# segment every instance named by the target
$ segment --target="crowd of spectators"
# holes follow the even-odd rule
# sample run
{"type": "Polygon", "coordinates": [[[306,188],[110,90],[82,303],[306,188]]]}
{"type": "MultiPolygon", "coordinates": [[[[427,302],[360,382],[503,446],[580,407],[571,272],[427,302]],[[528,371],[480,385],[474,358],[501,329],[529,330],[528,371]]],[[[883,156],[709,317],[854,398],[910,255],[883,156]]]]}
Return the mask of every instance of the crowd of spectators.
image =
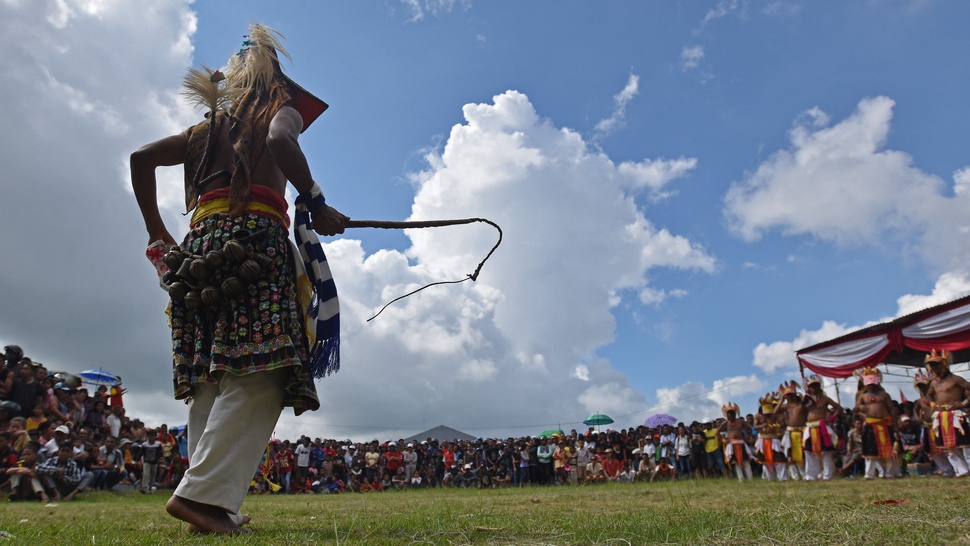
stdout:
{"type": "Polygon", "coordinates": [[[71,501],[82,492],[128,487],[145,493],[176,486],[186,467],[186,441],[184,427],[177,436],[164,424],[157,428],[147,428],[141,420],[126,415],[120,387],[112,391],[106,386],[98,386],[93,392],[81,386],[73,387],[62,377],[49,373],[44,365],[25,356],[18,346],[8,346],[4,349],[0,380],[0,490],[8,493],[9,500],[71,501]]]}
{"type": "MultiPolygon", "coordinates": [[[[484,488],[539,486],[692,479],[725,479],[731,470],[724,456],[725,437],[720,419],[603,431],[593,429],[536,437],[459,440],[436,439],[357,442],[305,437],[296,441],[276,440],[270,442],[249,491],[254,494],[369,492],[439,487],[484,488]]],[[[10,500],[71,500],[84,491],[130,488],[149,494],[160,488],[175,488],[187,466],[186,429],[148,428],[138,419],[127,416],[120,395],[101,385],[91,392],[85,387],[72,388],[14,346],[7,346],[3,355],[4,365],[0,371],[0,490],[8,492],[10,500]]],[[[833,422],[839,439],[836,462],[845,477],[855,476],[862,468],[861,423],[846,412],[833,422]]],[[[907,418],[900,427],[898,447],[903,473],[928,460],[918,423],[907,418]]],[[[745,417],[752,447],[758,435],[751,413],[745,417]]],[[[900,415],[912,414],[912,403],[898,404],[900,415]]],[[[759,457],[750,459],[755,475],[761,472],[759,457]]]]}

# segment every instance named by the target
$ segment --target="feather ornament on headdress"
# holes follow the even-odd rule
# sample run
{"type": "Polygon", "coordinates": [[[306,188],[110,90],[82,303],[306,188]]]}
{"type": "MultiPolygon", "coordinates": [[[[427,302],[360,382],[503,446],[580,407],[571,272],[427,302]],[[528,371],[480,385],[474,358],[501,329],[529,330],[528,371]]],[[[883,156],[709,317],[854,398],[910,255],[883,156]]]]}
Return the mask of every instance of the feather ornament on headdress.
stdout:
{"type": "Polygon", "coordinates": [[[739,406],[735,403],[728,402],[726,405],[722,406],[722,413],[726,417],[728,411],[733,411],[737,417],[740,413],[739,406]]]}
{"type": "Polygon", "coordinates": [[[230,58],[226,73],[228,95],[233,105],[237,104],[245,99],[248,94],[255,90],[269,90],[276,77],[280,54],[290,59],[280,40],[283,36],[277,30],[258,24],[252,24],[250,28],[242,47],[237,53],[230,58]]]}
{"type": "Polygon", "coordinates": [[[924,363],[934,377],[939,376],[928,366],[932,363],[939,363],[943,364],[944,371],[948,370],[953,361],[953,357],[952,353],[946,350],[941,350],[938,352],[934,348],[925,358],[924,363]]]}
{"type": "Polygon", "coordinates": [[[914,386],[919,387],[920,385],[927,386],[933,381],[933,377],[922,370],[918,370],[914,376],[914,386]]]}
{"type": "Polygon", "coordinates": [[[779,387],[779,392],[782,398],[790,394],[794,395],[798,395],[799,384],[795,381],[783,382],[779,387]]]}
{"type": "Polygon", "coordinates": [[[778,393],[766,393],[764,397],[759,398],[759,405],[761,406],[764,413],[771,413],[779,402],[780,397],[778,393]]]}
{"type": "Polygon", "coordinates": [[[182,96],[191,102],[196,106],[208,109],[211,112],[228,109],[229,101],[226,85],[224,83],[226,79],[224,74],[218,70],[213,70],[203,65],[201,69],[190,68],[183,80],[182,96]]]}
{"type": "Polygon", "coordinates": [[[862,380],[864,385],[877,384],[875,385],[881,384],[882,378],[881,372],[875,367],[870,367],[866,366],[858,369],[854,371],[853,375],[862,380]]]}
{"type": "Polygon", "coordinates": [[[813,384],[817,384],[817,385],[821,386],[821,381],[818,375],[813,374],[805,378],[805,390],[807,391],[809,386],[813,384]]]}

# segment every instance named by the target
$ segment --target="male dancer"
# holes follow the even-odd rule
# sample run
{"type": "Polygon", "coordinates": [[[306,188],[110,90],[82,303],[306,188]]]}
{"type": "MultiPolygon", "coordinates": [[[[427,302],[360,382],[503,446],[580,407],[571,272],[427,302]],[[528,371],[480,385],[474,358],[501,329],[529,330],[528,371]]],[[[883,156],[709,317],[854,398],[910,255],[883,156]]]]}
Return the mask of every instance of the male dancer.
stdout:
{"type": "Polygon", "coordinates": [[[286,54],[272,29],[253,24],[247,39],[225,72],[193,71],[186,79],[186,95],[209,108],[208,119],[184,132],[151,143],[131,154],[132,185],[149,234],[149,256],[157,266],[159,246],[176,244],[162,220],[157,205],[155,168],[184,164],[187,211],[193,211],[190,230],[179,249],[164,259],[177,278],[163,278],[172,297],[170,308],[174,356],[175,398],[189,400],[189,467],[165,509],[174,517],[189,523],[190,530],[227,534],[242,533],[249,518],[237,514],[284,405],[299,413],[320,408],[313,380],[336,370],[339,327],[334,288],[320,248],[308,228],[326,236],[342,233],[348,218],[327,205],[312,177],[297,137],[328,106],[283,75],[276,52],[286,54]],[[297,230],[305,260],[296,259],[286,231],[289,225],[284,194],[288,179],[299,193],[297,230]],[[306,311],[309,301],[319,298],[319,307],[306,311]],[[304,230],[305,210],[313,217],[304,230]],[[307,276],[313,285],[303,287],[307,276]]]}
{"type": "Polygon", "coordinates": [[[722,406],[722,412],[726,419],[718,428],[719,433],[726,430],[728,443],[725,447],[725,458],[734,464],[738,479],[743,482],[745,478],[751,481],[752,477],[751,463],[750,465],[751,453],[747,441],[750,435],[750,431],[746,422],[742,419],[738,419],[739,408],[737,404],[733,404],[729,402],[726,406],[722,406]]]}
{"type": "Polygon", "coordinates": [[[779,418],[774,413],[774,409],[779,403],[779,397],[777,393],[768,393],[763,397],[759,399],[759,411],[754,417],[754,429],[759,432],[756,444],[756,452],[761,458],[763,466],[763,477],[770,481],[776,480],[781,481],[787,481],[787,464],[782,443],[783,429],[779,418]]]}
{"type": "Polygon", "coordinates": [[[837,437],[829,422],[842,412],[842,407],[830,398],[822,391],[820,379],[815,374],[806,379],[806,393],[804,402],[807,409],[807,418],[803,440],[803,444],[807,455],[805,463],[805,479],[810,481],[815,479],[830,480],[834,473],[834,454],[836,447],[837,437]]]}
{"type": "Polygon", "coordinates": [[[933,413],[928,395],[929,387],[934,379],[922,370],[918,370],[914,376],[914,385],[920,394],[920,398],[915,402],[913,418],[918,420],[922,427],[922,441],[924,452],[928,453],[943,477],[954,477],[954,470],[946,456],[936,442],[933,426],[933,413]]]}
{"type": "Polygon", "coordinates": [[[935,379],[930,385],[927,394],[932,412],[933,432],[936,437],[936,442],[949,461],[956,477],[966,476],[970,472],[964,450],[970,443],[970,427],[965,410],[970,406],[970,383],[963,378],[952,373],[949,368],[952,362],[952,353],[945,350],[938,352],[934,349],[925,359],[925,364],[935,379]]]}
{"type": "Polygon", "coordinates": [[[870,480],[878,475],[884,478],[895,478],[899,473],[898,458],[893,446],[896,438],[895,428],[898,421],[897,410],[890,396],[881,386],[882,373],[874,367],[865,367],[858,370],[856,374],[862,381],[864,388],[857,393],[854,411],[865,419],[862,442],[862,453],[865,459],[865,479],[870,480]]]}
{"type": "Polygon", "coordinates": [[[781,402],[774,408],[773,415],[780,423],[785,425],[786,429],[782,439],[782,448],[788,461],[787,470],[787,475],[791,480],[805,479],[804,454],[802,437],[807,418],[807,410],[803,402],[802,397],[798,391],[798,382],[790,381],[780,385],[781,402]]]}

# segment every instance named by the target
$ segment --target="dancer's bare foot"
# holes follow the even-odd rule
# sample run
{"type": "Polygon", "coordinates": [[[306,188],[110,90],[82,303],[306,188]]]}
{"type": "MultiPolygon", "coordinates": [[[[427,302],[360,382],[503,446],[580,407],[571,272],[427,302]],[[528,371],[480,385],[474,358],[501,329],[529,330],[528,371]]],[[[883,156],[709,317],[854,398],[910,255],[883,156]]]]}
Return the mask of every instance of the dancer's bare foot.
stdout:
{"type": "Polygon", "coordinates": [[[215,506],[201,503],[173,495],[166,504],[166,511],[172,516],[189,524],[191,531],[203,533],[226,534],[239,534],[252,532],[242,528],[231,519],[225,509],[215,506]]]}
{"type": "MultiPolygon", "coordinates": [[[[252,520],[252,516],[250,514],[246,514],[240,515],[241,514],[230,513],[228,515],[231,521],[232,521],[241,527],[247,524],[252,520]]],[[[207,532],[203,530],[190,523],[188,526],[188,531],[192,533],[203,533],[207,532]]]]}

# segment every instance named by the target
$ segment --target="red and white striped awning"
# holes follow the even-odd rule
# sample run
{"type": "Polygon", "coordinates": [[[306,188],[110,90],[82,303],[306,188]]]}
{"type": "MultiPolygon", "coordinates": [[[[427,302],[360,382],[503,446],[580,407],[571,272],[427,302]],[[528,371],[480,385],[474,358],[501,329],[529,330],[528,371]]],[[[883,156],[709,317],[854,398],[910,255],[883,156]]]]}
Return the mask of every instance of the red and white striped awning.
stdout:
{"type": "Polygon", "coordinates": [[[885,363],[909,366],[922,366],[925,354],[934,349],[944,349],[954,353],[955,362],[970,361],[970,295],[957,300],[919,311],[892,321],[871,326],[795,352],[799,363],[813,372],[823,376],[840,378],[849,377],[857,368],[885,363]]]}

